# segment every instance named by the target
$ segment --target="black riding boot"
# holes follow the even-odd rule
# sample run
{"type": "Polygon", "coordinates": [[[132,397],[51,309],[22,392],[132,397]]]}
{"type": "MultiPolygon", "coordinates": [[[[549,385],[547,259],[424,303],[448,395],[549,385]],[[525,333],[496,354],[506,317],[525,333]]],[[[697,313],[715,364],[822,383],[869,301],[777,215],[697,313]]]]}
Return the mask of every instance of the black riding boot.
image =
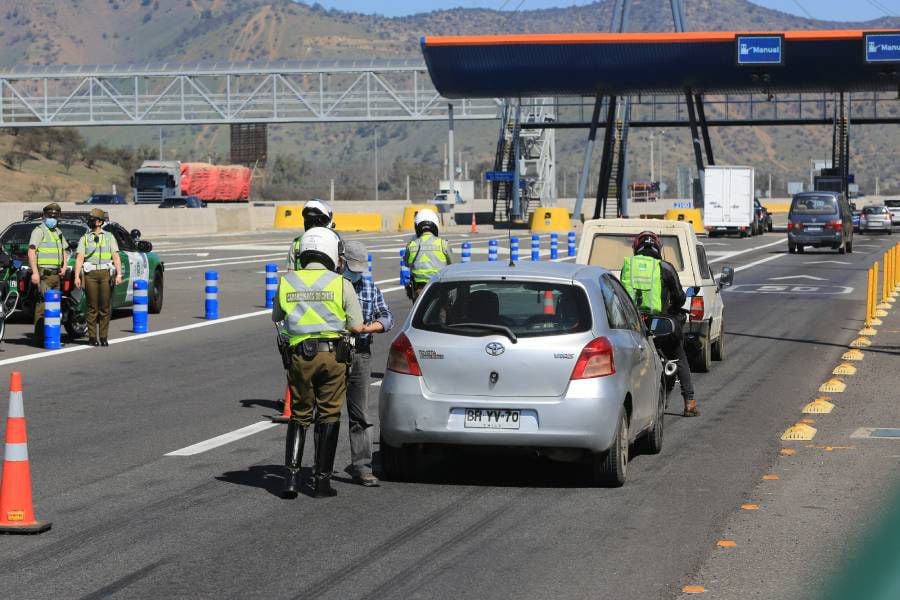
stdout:
{"type": "Polygon", "coordinates": [[[332,497],[337,495],[337,491],[331,487],[331,482],[340,425],[339,421],[332,423],[317,423],[315,427],[316,449],[316,462],[314,472],[314,497],[332,497]]]}
{"type": "Polygon", "coordinates": [[[283,492],[283,497],[289,499],[296,498],[299,492],[300,484],[300,469],[306,432],[307,428],[302,426],[294,420],[288,421],[285,451],[285,463],[287,470],[283,492]]]}

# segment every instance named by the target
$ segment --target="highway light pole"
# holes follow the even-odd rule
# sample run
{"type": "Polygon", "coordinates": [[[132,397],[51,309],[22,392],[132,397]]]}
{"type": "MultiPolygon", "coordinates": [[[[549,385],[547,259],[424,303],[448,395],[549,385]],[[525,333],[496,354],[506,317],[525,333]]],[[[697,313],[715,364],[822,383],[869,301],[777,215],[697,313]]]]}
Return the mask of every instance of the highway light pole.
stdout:
{"type": "Polygon", "coordinates": [[[379,201],[378,178],[378,144],[377,127],[373,127],[373,134],[374,140],[373,144],[374,148],[374,167],[375,189],[375,201],[379,201]]]}

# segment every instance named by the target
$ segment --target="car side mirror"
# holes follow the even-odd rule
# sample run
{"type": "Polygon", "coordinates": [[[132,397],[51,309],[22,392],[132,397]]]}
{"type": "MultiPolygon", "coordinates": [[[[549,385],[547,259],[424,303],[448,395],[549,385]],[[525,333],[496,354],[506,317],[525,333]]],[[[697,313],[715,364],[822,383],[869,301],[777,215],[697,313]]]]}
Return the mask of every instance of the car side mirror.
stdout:
{"type": "Polygon", "coordinates": [[[137,242],[137,250],[144,253],[151,252],[153,247],[151,242],[143,240],[137,242]]]}
{"type": "Polygon", "coordinates": [[[734,274],[734,269],[728,265],[723,268],[718,281],[718,285],[720,288],[729,287],[733,284],[734,274]]]}
{"type": "Polygon", "coordinates": [[[136,241],[140,240],[141,236],[141,232],[137,229],[133,229],[130,233],[131,238],[135,241],[136,241]]]}
{"type": "Polygon", "coordinates": [[[654,317],[650,319],[649,329],[650,333],[656,338],[672,335],[675,331],[675,324],[672,318],[664,317],[654,317]]]}

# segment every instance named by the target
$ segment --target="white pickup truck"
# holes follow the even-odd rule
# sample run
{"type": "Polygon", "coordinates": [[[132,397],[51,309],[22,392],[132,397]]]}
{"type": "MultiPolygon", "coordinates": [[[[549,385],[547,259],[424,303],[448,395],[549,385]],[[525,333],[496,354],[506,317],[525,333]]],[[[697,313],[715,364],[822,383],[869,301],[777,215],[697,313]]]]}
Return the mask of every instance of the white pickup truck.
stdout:
{"type": "Polygon", "coordinates": [[[613,272],[618,276],[626,256],[632,255],[632,241],[638,233],[649,230],[659,234],[663,245],[663,259],[671,263],[677,271],[682,285],[689,296],[683,308],[689,313],[685,328],[685,345],[693,371],[704,372],[709,370],[712,360],[722,361],[725,357],[725,341],[724,304],[720,285],[710,270],[705,248],[694,233],[690,224],[682,221],[639,219],[599,219],[585,222],[576,259],[577,264],[601,266],[613,272]]]}

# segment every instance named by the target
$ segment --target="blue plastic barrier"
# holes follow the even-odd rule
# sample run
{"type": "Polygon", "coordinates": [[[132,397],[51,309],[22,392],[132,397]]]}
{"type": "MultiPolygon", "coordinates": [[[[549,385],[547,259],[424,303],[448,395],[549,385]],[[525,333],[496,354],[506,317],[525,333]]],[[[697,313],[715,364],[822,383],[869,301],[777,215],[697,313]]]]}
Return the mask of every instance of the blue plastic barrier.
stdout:
{"type": "Polygon", "coordinates": [[[272,263],[268,263],[265,267],[265,308],[274,308],[274,300],[277,294],[278,280],[277,271],[278,273],[278,268],[276,264],[272,263]]]}
{"type": "Polygon", "coordinates": [[[133,333],[144,333],[148,332],[148,289],[149,285],[147,280],[137,279],[133,283],[133,305],[132,309],[133,323],[133,333]]]}
{"type": "Polygon", "coordinates": [[[218,319],[218,273],[215,271],[207,271],[205,274],[205,319],[210,320],[218,319]]]}
{"type": "Polygon", "coordinates": [[[367,258],[368,269],[367,276],[371,278],[372,277],[373,267],[373,255],[372,253],[368,253],[367,258]]]}
{"type": "Polygon", "coordinates": [[[515,263],[519,261],[519,237],[510,237],[510,260],[515,263]]]}
{"type": "Polygon", "coordinates": [[[550,233],[550,256],[551,260],[558,260],[559,256],[558,247],[558,233],[550,233]]]}
{"type": "Polygon", "coordinates": [[[44,349],[61,349],[61,295],[59,290],[48,289],[44,293],[44,349]]]}
{"type": "Polygon", "coordinates": [[[572,257],[576,256],[577,252],[576,247],[576,234],[573,230],[568,233],[568,256],[572,257]]]}
{"type": "Polygon", "coordinates": [[[400,249],[400,281],[401,285],[407,285],[410,281],[410,272],[409,268],[406,264],[406,249],[400,249]]]}
{"type": "Polygon", "coordinates": [[[463,242],[461,250],[461,263],[467,263],[471,261],[471,242],[463,242]]]}
{"type": "Polygon", "coordinates": [[[540,261],[540,236],[534,233],[531,237],[531,261],[540,261]]]}
{"type": "Polygon", "coordinates": [[[488,262],[497,262],[498,258],[499,246],[499,242],[496,240],[489,240],[488,257],[488,262]]]}

